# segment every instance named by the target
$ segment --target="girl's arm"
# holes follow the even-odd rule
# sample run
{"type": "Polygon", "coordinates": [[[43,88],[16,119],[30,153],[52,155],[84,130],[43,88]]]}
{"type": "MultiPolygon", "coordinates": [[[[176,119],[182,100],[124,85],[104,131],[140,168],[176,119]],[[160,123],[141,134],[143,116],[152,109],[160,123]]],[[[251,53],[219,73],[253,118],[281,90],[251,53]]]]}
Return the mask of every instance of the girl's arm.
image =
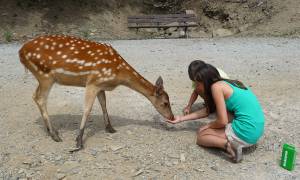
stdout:
{"type": "Polygon", "coordinates": [[[203,108],[190,114],[189,114],[182,116],[176,116],[175,115],[174,120],[167,120],[167,122],[175,124],[180,122],[192,120],[203,118],[208,116],[207,110],[206,107],[203,107],[203,108]]]}
{"type": "Polygon", "coordinates": [[[196,88],[192,93],[189,100],[188,104],[184,109],[184,113],[185,115],[190,113],[190,111],[191,107],[196,100],[198,96],[198,94],[196,90],[196,88]]]}
{"type": "Polygon", "coordinates": [[[215,121],[211,122],[205,126],[201,128],[201,130],[199,131],[209,128],[224,128],[228,122],[228,117],[226,108],[224,95],[223,86],[222,82],[216,82],[218,83],[214,83],[211,88],[212,88],[212,95],[215,102],[216,108],[216,112],[217,118],[215,121]]]}

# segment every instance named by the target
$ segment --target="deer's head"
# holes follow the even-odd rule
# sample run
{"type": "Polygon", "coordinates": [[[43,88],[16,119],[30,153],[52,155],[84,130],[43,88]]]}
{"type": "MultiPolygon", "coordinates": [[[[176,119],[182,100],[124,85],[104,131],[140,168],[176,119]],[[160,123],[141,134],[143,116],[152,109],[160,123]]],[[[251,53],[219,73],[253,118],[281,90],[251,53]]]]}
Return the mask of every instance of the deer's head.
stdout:
{"type": "Polygon", "coordinates": [[[174,116],[172,112],[170,103],[168,94],[164,91],[163,82],[162,78],[160,77],[159,77],[156,82],[155,87],[153,94],[153,99],[151,99],[151,101],[156,109],[161,115],[170,120],[173,120],[174,116]]]}

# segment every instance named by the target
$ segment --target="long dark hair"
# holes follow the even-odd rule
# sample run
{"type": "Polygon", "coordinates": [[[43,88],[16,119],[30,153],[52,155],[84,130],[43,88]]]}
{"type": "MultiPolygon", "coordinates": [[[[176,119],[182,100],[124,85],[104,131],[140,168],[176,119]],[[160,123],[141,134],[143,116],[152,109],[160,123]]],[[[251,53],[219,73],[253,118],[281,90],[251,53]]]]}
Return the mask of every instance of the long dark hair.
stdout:
{"type": "Polygon", "coordinates": [[[219,73],[215,67],[209,64],[205,63],[206,64],[202,66],[197,69],[195,74],[194,74],[193,78],[189,78],[194,81],[202,82],[204,86],[204,98],[205,104],[209,113],[211,113],[215,112],[216,108],[216,106],[214,100],[212,96],[211,87],[215,82],[223,80],[226,81],[235,86],[242,89],[247,89],[247,87],[241,82],[237,80],[225,79],[221,77],[219,73]]]}
{"type": "Polygon", "coordinates": [[[197,73],[197,70],[203,68],[206,64],[204,61],[200,60],[195,60],[191,62],[188,68],[188,72],[189,78],[193,81],[195,81],[194,76],[195,78],[195,74],[197,73]]]}

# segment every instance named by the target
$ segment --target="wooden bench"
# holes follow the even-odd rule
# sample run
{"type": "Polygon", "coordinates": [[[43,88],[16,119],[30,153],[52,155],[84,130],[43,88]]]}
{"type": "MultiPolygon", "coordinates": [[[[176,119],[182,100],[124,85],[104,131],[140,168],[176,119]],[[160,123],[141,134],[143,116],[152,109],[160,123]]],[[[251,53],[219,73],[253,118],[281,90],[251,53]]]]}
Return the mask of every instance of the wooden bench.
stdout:
{"type": "Polygon", "coordinates": [[[167,14],[151,15],[147,15],[129,16],[128,19],[128,28],[162,28],[166,29],[172,27],[182,27],[184,31],[186,37],[187,35],[187,28],[190,27],[194,27],[198,25],[196,17],[194,13],[190,11],[186,11],[190,13],[172,14],[167,14]]]}

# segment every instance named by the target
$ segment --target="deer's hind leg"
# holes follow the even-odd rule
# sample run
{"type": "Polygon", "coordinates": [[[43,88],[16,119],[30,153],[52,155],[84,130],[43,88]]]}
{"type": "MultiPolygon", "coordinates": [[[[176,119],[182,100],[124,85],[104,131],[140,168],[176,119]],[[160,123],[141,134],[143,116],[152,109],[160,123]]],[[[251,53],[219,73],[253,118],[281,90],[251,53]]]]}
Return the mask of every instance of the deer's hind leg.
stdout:
{"type": "Polygon", "coordinates": [[[112,126],[110,122],[109,117],[107,112],[106,103],[106,98],[105,91],[100,91],[97,95],[98,100],[101,106],[103,113],[105,127],[107,132],[111,133],[115,133],[116,131],[112,126]]]}
{"type": "Polygon", "coordinates": [[[84,131],[86,124],[87,118],[92,108],[94,102],[97,95],[100,90],[99,88],[93,85],[87,85],[86,88],[85,97],[85,101],[83,117],[82,118],[80,127],[79,134],[76,139],[77,144],[76,145],[76,149],[70,151],[73,152],[77,151],[83,148],[83,142],[82,138],[83,138],[84,131]]]}
{"type": "Polygon", "coordinates": [[[43,119],[46,126],[48,132],[52,138],[53,140],[57,142],[62,141],[58,134],[57,130],[52,126],[50,119],[48,115],[47,108],[47,99],[52,86],[53,86],[54,82],[52,79],[43,79],[41,82],[39,79],[39,84],[37,88],[35,93],[33,94],[33,98],[37,105],[41,113],[42,119],[43,119]]]}

